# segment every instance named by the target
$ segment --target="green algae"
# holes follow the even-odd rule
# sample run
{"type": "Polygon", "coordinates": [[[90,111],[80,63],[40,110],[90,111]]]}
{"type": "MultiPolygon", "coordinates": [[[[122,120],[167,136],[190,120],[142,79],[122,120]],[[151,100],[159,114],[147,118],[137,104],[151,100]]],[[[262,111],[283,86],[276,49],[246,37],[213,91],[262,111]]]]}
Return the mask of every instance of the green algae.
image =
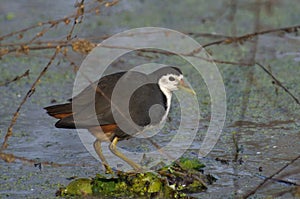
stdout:
{"type": "Polygon", "coordinates": [[[194,158],[195,159],[184,158],[180,158],[179,163],[180,167],[185,170],[199,170],[205,167],[205,165],[201,163],[198,159],[194,158]]]}
{"type": "Polygon", "coordinates": [[[76,195],[85,195],[92,194],[92,180],[87,178],[80,178],[75,180],[71,182],[70,182],[68,186],[64,188],[61,188],[56,194],[61,196],[65,196],[67,195],[71,196],[76,195]]]}
{"type": "Polygon", "coordinates": [[[216,179],[209,175],[204,175],[202,169],[205,166],[197,159],[181,158],[180,160],[168,166],[162,168],[154,172],[134,173],[118,171],[110,176],[98,174],[92,179],[81,178],[73,181],[64,188],[61,188],[56,194],[60,196],[75,196],[90,195],[108,197],[128,197],[151,198],[192,198],[187,195],[189,193],[195,193],[203,191],[207,189],[207,184],[211,184],[216,179]]]}

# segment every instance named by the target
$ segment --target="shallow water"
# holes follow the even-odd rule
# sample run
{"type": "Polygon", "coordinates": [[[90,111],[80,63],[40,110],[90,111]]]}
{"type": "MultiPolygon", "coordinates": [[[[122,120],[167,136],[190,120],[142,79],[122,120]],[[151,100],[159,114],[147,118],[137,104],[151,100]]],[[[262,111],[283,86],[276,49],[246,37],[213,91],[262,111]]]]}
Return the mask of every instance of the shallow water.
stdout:
{"type": "MultiPolygon", "coordinates": [[[[217,64],[225,84],[227,99],[227,113],[225,125],[221,136],[211,152],[202,160],[207,166],[204,171],[218,177],[217,182],[210,186],[206,192],[194,195],[200,198],[232,198],[243,195],[257,186],[260,182],[300,154],[300,106],[261,69],[256,65],[252,67],[235,65],[217,64]],[[237,162],[233,161],[235,157],[235,149],[232,132],[236,132],[236,137],[240,152],[237,162]]],[[[67,185],[71,176],[91,177],[103,170],[98,162],[83,146],[75,130],[56,129],[54,126],[55,120],[46,115],[43,107],[50,105],[52,100],[61,103],[72,96],[72,88],[75,75],[72,68],[67,61],[62,61],[59,66],[54,64],[42,79],[35,92],[23,106],[16,124],[13,129],[14,134],[9,140],[9,146],[4,152],[40,162],[50,162],[71,165],[58,167],[42,165],[41,169],[31,164],[18,160],[13,163],[0,162],[0,198],[54,198],[56,190],[62,185],[67,185]]],[[[178,1],[174,2],[148,1],[122,1],[117,5],[103,11],[101,15],[87,17],[85,22],[75,30],[78,37],[96,38],[104,34],[111,34],[132,28],[147,26],[158,26],[172,28],[182,32],[213,33],[228,35],[241,35],[246,33],[255,32],[254,23],[257,10],[260,9],[260,24],[262,30],[294,25],[299,22],[299,5],[297,1],[265,1],[262,5],[240,0],[207,1],[202,1],[178,1]]],[[[242,44],[230,45],[216,45],[208,48],[216,59],[238,62],[250,62],[255,51],[255,61],[262,63],[277,77],[286,88],[299,99],[300,95],[299,35],[292,33],[275,33],[258,37],[256,48],[254,40],[242,44]]],[[[30,77],[0,88],[1,103],[0,108],[0,142],[4,137],[13,113],[39,72],[46,65],[48,58],[53,54],[46,51],[34,52],[29,56],[4,56],[0,61],[0,82],[4,82],[30,69],[30,77]]],[[[41,21],[62,17],[73,11],[74,1],[50,1],[46,3],[42,1],[2,1],[0,8],[0,35],[23,28],[41,21]],[[7,17],[8,12],[14,13],[14,18],[7,17]]],[[[209,95],[203,79],[197,77],[193,71],[186,71],[188,79],[197,92],[201,114],[198,133],[186,155],[196,156],[208,126],[211,112],[209,95]]],[[[271,180],[267,185],[257,191],[256,198],[274,197],[283,198],[294,198],[293,186],[278,180],[271,180]]],[[[175,102],[164,132],[154,139],[161,146],[168,143],[180,121],[180,111],[175,102]]],[[[145,63],[145,61],[163,61],[168,63],[169,56],[162,56],[148,60],[149,57],[139,57],[131,54],[115,63],[114,67],[124,69],[124,65],[145,63]]],[[[276,177],[300,185],[299,169],[300,161],[298,160],[276,177]]],[[[58,28],[44,37],[47,39],[60,37],[66,30],[58,28]]],[[[222,38],[216,37],[195,37],[196,40],[202,44],[222,38]]],[[[119,143],[124,149],[132,148],[135,140],[130,140],[119,143]]],[[[145,142],[135,148],[139,151],[151,149],[152,146],[145,142]]],[[[75,63],[80,63],[84,57],[74,54],[71,58],[75,63]]],[[[183,63],[183,61],[172,58],[171,62],[183,63]]]]}

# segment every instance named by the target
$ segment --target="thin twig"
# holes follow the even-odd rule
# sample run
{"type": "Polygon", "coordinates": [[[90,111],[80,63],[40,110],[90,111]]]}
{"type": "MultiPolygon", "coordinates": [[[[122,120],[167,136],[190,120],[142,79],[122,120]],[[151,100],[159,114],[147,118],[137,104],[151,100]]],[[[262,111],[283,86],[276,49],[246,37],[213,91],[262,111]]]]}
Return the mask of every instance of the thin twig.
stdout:
{"type": "MultiPolygon", "coordinates": [[[[47,45],[43,45],[37,46],[38,45],[30,46],[26,46],[26,50],[28,51],[39,50],[46,50],[56,48],[57,44],[58,45],[62,47],[71,47],[73,43],[65,41],[58,42],[60,41],[52,41],[46,42],[48,41],[38,42],[40,43],[48,43],[47,45]],[[53,45],[49,45],[49,43],[51,44],[53,45]]],[[[195,55],[189,55],[189,53],[185,54],[179,54],[179,55],[195,57],[209,62],[231,65],[244,66],[249,66],[253,65],[252,63],[240,62],[234,62],[225,60],[211,59],[195,55]]],[[[139,52],[144,52],[161,54],[166,55],[177,55],[171,52],[158,50],[152,49],[136,49],[131,47],[125,46],[115,46],[105,45],[101,45],[101,47],[108,48],[135,50],[139,52]]],[[[15,47],[17,48],[12,48],[4,52],[6,54],[14,52],[21,52],[19,47],[15,47]]],[[[4,55],[5,54],[0,54],[0,57],[4,55]]]]}
{"type": "MultiPolygon", "coordinates": [[[[300,186],[300,184],[298,184],[295,182],[293,182],[288,180],[282,179],[284,177],[280,176],[280,178],[276,177],[278,178],[273,178],[269,180],[279,183],[283,183],[287,185],[289,185],[300,186]]],[[[264,178],[265,180],[266,176],[261,175],[257,175],[261,178],[264,178]]],[[[295,174],[295,173],[296,172],[292,173],[295,174]]]]}
{"type": "Polygon", "coordinates": [[[1,151],[7,148],[8,144],[7,143],[10,136],[12,136],[13,132],[12,131],[13,127],[18,119],[19,113],[23,105],[31,95],[35,92],[35,88],[38,83],[39,83],[41,78],[46,72],[51,65],[56,56],[60,50],[60,46],[57,46],[55,53],[53,55],[47,64],[41,72],[37,78],[32,85],[30,89],[24,97],[19,105],[12,118],[6,134],[0,151],[1,151]]]}
{"type": "MultiPolygon", "coordinates": [[[[48,44],[46,45],[51,44],[55,44],[60,45],[62,42],[62,40],[37,40],[39,41],[34,41],[30,43],[33,45],[37,45],[48,44]]],[[[0,46],[3,47],[19,46],[23,46],[27,44],[28,42],[17,42],[13,43],[1,43],[0,46]]]]}
{"type": "Polygon", "coordinates": [[[282,88],[285,92],[289,94],[298,105],[300,105],[300,102],[298,98],[297,98],[284,86],[283,85],[276,77],[261,64],[257,62],[256,64],[262,68],[274,81],[276,84],[277,85],[282,88]]]}
{"type": "Polygon", "coordinates": [[[84,0],[80,0],[82,1],[75,6],[77,6],[77,10],[76,15],[74,18],[74,21],[72,26],[66,38],[67,38],[68,41],[72,39],[72,35],[76,25],[80,23],[81,23],[84,13],[84,0]],[[79,21],[78,18],[81,17],[81,18],[79,21]]]}
{"type": "MultiPolygon", "coordinates": [[[[26,54],[28,52],[34,50],[42,50],[53,49],[57,48],[58,45],[46,45],[44,46],[21,46],[21,48],[19,47],[10,49],[4,53],[6,54],[14,52],[20,53],[22,52],[26,54]],[[26,50],[22,48],[25,47],[26,49],[26,50]]],[[[67,43],[64,41],[62,41],[59,45],[61,47],[67,47],[73,45],[68,43],[67,43]]],[[[0,54],[0,57],[4,55],[5,54],[0,54]]]]}
{"type": "Polygon", "coordinates": [[[295,162],[300,159],[300,155],[297,156],[297,157],[293,159],[288,163],[274,173],[261,182],[257,187],[243,196],[241,197],[244,199],[245,199],[256,193],[256,191],[262,187],[266,182],[272,179],[273,179],[274,176],[277,175],[287,168],[287,167],[291,165],[295,162]]]}
{"type": "Polygon", "coordinates": [[[218,38],[232,38],[231,36],[219,34],[213,33],[202,33],[188,32],[184,32],[184,34],[189,35],[195,37],[203,37],[218,38]]]}
{"type": "Polygon", "coordinates": [[[23,78],[24,77],[30,76],[29,75],[29,70],[30,72],[29,68],[26,72],[21,75],[19,75],[12,79],[3,83],[0,83],[0,86],[6,86],[11,83],[19,80],[23,78]]]}
{"type": "MultiPolygon", "coordinates": [[[[79,16],[77,11],[75,14],[72,14],[66,17],[61,18],[56,20],[51,20],[43,22],[40,22],[35,25],[30,26],[26,28],[13,32],[7,34],[2,36],[0,36],[0,41],[8,37],[10,37],[19,34],[19,35],[32,29],[33,29],[44,26],[45,25],[49,25],[54,26],[59,24],[62,23],[68,24],[72,18],[76,18],[79,16]]],[[[99,8],[96,6],[91,6],[93,7],[84,13],[91,13],[97,11],[99,8]]],[[[105,3],[105,2],[96,2],[100,5],[106,4],[105,3]]]]}
{"type": "Polygon", "coordinates": [[[233,37],[216,41],[206,44],[201,47],[205,48],[213,45],[224,44],[228,44],[245,41],[254,37],[261,35],[266,34],[283,31],[284,32],[297,32],[297,28],[298,30],[300,27],[300,25],[294,25],[296,26],[292,26],[280,28],[266,30],[252,33],[243,35],[238,37],[233,37]]]}
{"type": "MultiPolygon", "coordinates": [[[[32,164],[36,164],[37,162],[37,160],[28,159],[24,157],[16,156],[13,154],[0,152],[0,158],[6,162],[11,163],[11,162],[15,162],[17,160],[27,163],[32,164]]],[[[95,165],[83,164],[63,164],[57,163],[46,161],[40,161],[37,163],[39,163],[45,166],[60,167],[66,167],[73,166],[80,167],[93,166],[95,165]]]]}
{"type": "Polygon", "coordinates": [[[54,24],[58,24],[62,22],[64,22],[68,20],[70,19],[68,18],[72,18],[76,16],[75,14],[71,15],[70,16],[55,20],[51,20],[44,22],[40,22],[35,25],[30,26],[26,28],[13,32],[10,33],[2,36],[0,37],[0,41],[8,37],[15,36],[13,35],[21,34],[35,28],[43,26],[48,24],[52,25],[54,24]]]}

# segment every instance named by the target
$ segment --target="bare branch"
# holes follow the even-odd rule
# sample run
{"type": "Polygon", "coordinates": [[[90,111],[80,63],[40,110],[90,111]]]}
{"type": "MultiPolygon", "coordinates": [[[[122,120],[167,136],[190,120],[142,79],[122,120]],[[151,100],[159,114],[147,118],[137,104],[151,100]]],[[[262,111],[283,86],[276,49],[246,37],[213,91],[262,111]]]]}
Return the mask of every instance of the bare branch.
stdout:
{"type": "Polygon", "coordinates": [[[58,45],[55,52],[47,64],[36,79],[32,85],[30,89],[24,97],[19,105],[12,118],[6,134],[0,151],[1,151],[7,148],[8,144],[9,143],[7,143],[10,136],[12,136],[13,132],[12,131],[13,127],[18,119],[19,113],[22,107],[29,97],[35,92],[35,88],[40,81],[40,80],[42,77],[46,72],[51,65],[53,61],[56,57],[59,51],[60,51],[60,47],[58,45]]]}
{"type": "Polygon", "coordinates": [[[23,78],[24,77],[30,76],[29,75],[29,70],[30,72],[29,68],[26,72],[21,75],[17,76],[14,78],[6,82],[2,83],[0,83],[0,86],[6,86],[11,83],[19,80],[23,78]]]}
{"type": "Polygon", "coordinates": [[[288,163],[282,167],[274,173],[261,182],[257,187],[243,196],[241,197],[245,199],[256,193],[258,189],[259,189],[266,183],[270,180],[273,179],[274,176],[277,175],[287,168],[287,167],[291,165],[295,162],[300,159],[300,155],[299,155],[293,159],[288,163]]]}
{"type": "MultiPolygon", "coordinates": [[[[17,160],[27,163],[32,164],[37,164],[37,161],[36,160],[28,159],[27,158],[13,155],[14,154],[0,152],[0,159],[4,160],[6,162],[11,163],[16,161],[17,160]]],[[[81,164],[62,164],[46,161],[40,161],[42,162],[38,162],[38,164],[40,164],[48,166],[57,167],[61,167],[65,166],[66,167],[70,166],[83,167],[89,166],[93,166],[95,165],[81,164]]]]}
{"type": "Polygon", "coordinates": [[[239,42],[243,42],[247,40],[251,39],[260,35],[262,35],[277,32],[286,32],[290,33],[293,32],[297,32],[300,27],[300,25],[295,25],[297,26],[292,26],[280,28],[267,30],[251,33],[247,34],[237,37],[232,37],[225,39],[220,40],[209,43],[202,46],[204,48],[214,45],[225,44],[229,44],[239,42]]]}
{"type": "Polygon", "coordinates": [[[275,84],[282,88],[285,92],[289,94],[298,105],[300,105],[300,103],[299,99],[294,96],[279,80],[269,71],[261,64],[259,63],[255,63],[259,66],[274,80],[275,84]]]}

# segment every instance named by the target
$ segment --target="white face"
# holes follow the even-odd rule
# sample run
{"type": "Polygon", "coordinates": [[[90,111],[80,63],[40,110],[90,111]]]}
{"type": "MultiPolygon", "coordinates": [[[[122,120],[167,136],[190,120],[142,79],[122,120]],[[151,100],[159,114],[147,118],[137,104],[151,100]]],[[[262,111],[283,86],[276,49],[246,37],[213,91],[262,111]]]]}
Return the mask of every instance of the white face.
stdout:
{"type": "Polygon", "coordinates": [[[159,83],[160,88],[166,90],[170,92],[177,90],[178,90],[178,87],[180,82],[183,78],[183,75],[178,75],[180,76],[173,74],[169,74],[162,76],[159,80],[158,85],[159,83]]]}

